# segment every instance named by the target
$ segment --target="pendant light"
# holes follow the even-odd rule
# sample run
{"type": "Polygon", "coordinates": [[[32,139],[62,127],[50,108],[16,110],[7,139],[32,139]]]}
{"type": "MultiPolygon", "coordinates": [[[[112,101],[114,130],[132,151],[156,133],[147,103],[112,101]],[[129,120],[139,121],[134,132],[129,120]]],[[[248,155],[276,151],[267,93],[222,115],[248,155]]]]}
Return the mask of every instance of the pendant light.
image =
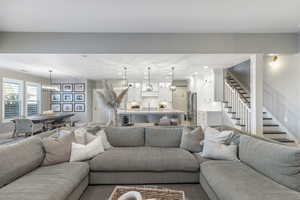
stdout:
{"type": "Polygon", "coordinates": [[[150,92],[153,91],[153,86],[151,84],[151,79],[150,81],[151,76],[150,78],[150,72],[151,68],[149,66],[148,69],[148,83],[146,89],[146,91],[150,92]]]}
{"type": "Polygon", "coordinates": [[[124,70],[123,75],[123,81],[124,87],[127,87],[128,86],[127,73],[127,67],[124,67],[123,70],[124,70]]]}
{"type": "Polygon", "coordinates": [[[176,86],[174,84],[174,72],[175,68],[173,66],[172,69],[172,77],[171,84],[169,88],[172,92],[176,91],[176,86]]]}
{"type": "Polygon", "coordinates": [[[49,71],[49,84],[45,85],[42,85],[42,89],[48,91],[58,91],[60,90],[56,87],[52,85],[52,72],[54,71],[50,70],[49,71]]]}

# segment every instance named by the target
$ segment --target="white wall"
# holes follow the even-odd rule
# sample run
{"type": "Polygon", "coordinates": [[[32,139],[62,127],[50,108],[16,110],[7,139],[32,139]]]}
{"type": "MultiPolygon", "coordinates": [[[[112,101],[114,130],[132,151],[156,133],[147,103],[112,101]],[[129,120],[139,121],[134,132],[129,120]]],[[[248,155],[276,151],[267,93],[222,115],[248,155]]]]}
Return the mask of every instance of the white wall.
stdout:
{"type": "Polygon", "coordinates": [[[290,132],[300,139],[300,74],[300,53],[292,55],[279,55],[279,62],[278,66],[272,67],[270,64],[272,57],[264,57],[264,102],[266,108],[271,109],[272,114],[282,123],[288,128],[290,132]]]}
{"type": "MultiPolygon", "coordinates": [[[[8,78],[13,79],[26,81],[30,82],[41,83],[48,83],[48,79],[40,77],[34,76],[24,73],[13,71],[12,70],[0,69],[0,104],[1,102],[0,111],[0,122],[2,119],[2,104],[3,96],[2,92],[3,92],[2,84],[3,78],[8,78]]],[[[41,104],[42,111],[50,109],[49,104],[50,106],[48,96],[46,93],[42,92],[42,99],[41,104]]],[[[24,108],[25,110],[25,107],[24,108]]]]}

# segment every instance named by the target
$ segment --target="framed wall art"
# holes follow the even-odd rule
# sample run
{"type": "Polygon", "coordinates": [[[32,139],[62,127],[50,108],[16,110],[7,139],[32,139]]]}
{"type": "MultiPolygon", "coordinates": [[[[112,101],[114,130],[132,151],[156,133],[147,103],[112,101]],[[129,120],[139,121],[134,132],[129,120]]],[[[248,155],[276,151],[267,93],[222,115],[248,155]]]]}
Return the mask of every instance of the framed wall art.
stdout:
{"type": "Polygon", "coordinates": [[[59,93],[51,93],[51,101],[54,102],[60,102],[61,100],[61,94],[59,93]]]}
{"type": "Polygon", "coordinates": [[[71,103],[64,103],[66,104],[62,104],[62,111],[65,112],[73,112],[73,104],[71,103]]]}
{"type": "Polygon", "coordinates": [[[51,110],[54,112],[61,112],[61,104],[57,103],[53,104],[51,104],[51,110]]]}
{"type": "Polygon", "coordinates": [[[73,102],[73,94],[71,93],[63,93],[62,96],[62,101],[65,102],[73,102]]]}
{"type": "Polygon", "coordinates": [[[85,90],[85,84],[83,83],[75,83],[74,86],[74,91],[77,92],[84,92],[85,90]]]}
{"type": "Polygon", "coordinates": [[[75,103],[74,106],[74,111],[77,112],[85,112],[85,104],[83,103],[75,103]]]}
{"type": "Polygon", "coordinates": [[[73,84],[69,83],[63,83],[62,86],[62,91],[65,92],[72,92],[73,90],[73,84]]]}
{"type": "Polygon", "coordinates": [[[77,102],[85,102],[85,94],[83,93],[75,93],[74,96],[74,101],[77,102]]]}

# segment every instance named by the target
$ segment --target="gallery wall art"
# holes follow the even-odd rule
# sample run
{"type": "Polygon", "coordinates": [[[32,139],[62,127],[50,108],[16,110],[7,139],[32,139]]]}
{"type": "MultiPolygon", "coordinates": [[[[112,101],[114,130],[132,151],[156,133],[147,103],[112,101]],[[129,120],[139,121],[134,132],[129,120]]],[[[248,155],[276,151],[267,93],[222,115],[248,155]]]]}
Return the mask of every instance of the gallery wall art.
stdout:
{"type": "Polygon", "coordinates": [[[51,109],[55,112],[85,112],[85,83],[55,83],[55,87],[59,88],[54,92],[52,92],[50,97],[51,99],[51,109]]]}

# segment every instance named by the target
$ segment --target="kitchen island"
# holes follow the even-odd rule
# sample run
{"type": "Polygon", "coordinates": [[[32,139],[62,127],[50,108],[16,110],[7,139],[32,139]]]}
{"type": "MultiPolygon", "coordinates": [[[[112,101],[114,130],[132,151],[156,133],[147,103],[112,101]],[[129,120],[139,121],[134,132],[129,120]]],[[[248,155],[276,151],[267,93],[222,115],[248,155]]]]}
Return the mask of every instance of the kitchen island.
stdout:
{"type": "Polygon", "coordinates": [[[167,109],[147,108],[141,109],[136,109],[118,110],[118,115],[121,123],[123,124],[124,120],[128,120],[128,123],[159,123],[162,117],[167,117],[170,119],[176,119],[178,124],[181,124],[184,120],[184,111],[172,109],[167,109]]]}

